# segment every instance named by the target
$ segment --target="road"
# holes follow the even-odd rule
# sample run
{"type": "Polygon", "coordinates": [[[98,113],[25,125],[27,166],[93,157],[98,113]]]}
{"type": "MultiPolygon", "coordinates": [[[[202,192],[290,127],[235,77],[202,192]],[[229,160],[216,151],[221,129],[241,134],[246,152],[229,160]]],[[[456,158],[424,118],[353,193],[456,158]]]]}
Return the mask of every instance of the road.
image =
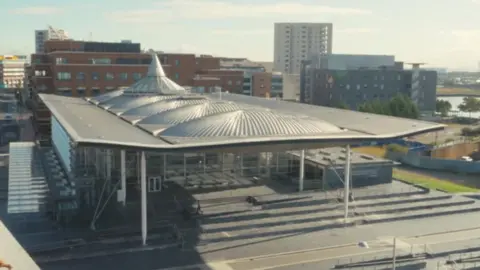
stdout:
{"type": "MultiPolygon", "coordinates": [[[[306,266],[311,265],[312,269],[317,268],[328,269],[340,260],[354,257],[375,258],[387,257],[391,255],[393,251],[393,237],[388,236],[368,241],[369,248],[362,248],[356,243],[338,246],[334,246],[303,250],[230,260],[209,262],[205,265],[195,265],[183,267],[169,268],[164,270],[186,270],[201,269],[224,270],[246,270],[291,269],[297,266],[306,266]]],[[[467,242],[471,246],[479,245],[480,239],[480,228],[474,228],[465,230],[447,232],[428,235],[423,235],[403,238],[399,236],[396,240],[396,245],[397,255],[404,255],[409,254],[413,251],[415,253],[421,253],[425,251],[432,252],[441,252],[455,248],[464,248],[467,242]]]]}
{"type": "Polygon", "coordinates": [[[419,142],[427,144],[438,142],[436,143],[442,143],[446,141],[448,139],[459,140],[463,137],[459,134],[461,134],[461,130],[465,127],[469,127],[469,125],[465,125],[456,124],[452,125],[449,125],[444,131],[432,132],[416,136],[415,135],[412,139],[419,142]]]}

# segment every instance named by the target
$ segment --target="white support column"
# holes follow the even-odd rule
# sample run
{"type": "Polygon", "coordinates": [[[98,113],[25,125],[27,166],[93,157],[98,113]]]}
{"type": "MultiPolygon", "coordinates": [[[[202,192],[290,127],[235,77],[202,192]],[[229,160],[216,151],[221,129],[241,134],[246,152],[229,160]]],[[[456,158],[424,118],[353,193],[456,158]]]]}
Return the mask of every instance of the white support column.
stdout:
{"type": "Polygon", "coordinates": [[[147,187],[146,183],[147,179],[146,174],[146,160],[145,153],[143,150],[141,153],[141,222],[142,240],[142,244],[146,246],[147,234],[147,187]]]}
{"type": "Polygon", "coordinates": [[[304,187],[304,171],[305,163],[304,165],[305,157],[305,150],[301,150],[300,154],[299,175],[299,186],[298,188],[300,192],[303,191],[304,187]]]}
{"type": "Polygon", "coordinates": [[[121,162],[121,168],[120,172],[121,176],[121,196],[122,194],[121,202],[122,200],[124,207],[126,204],[126,195],[127,191],[126,184],[126,151],[122,149],[121,152],[121,159],[120,164],[121,162]]]}
{"type": "Polygon", "coordinates": [[[109,181],[111,180],[112,162],[112,150],[106,150],[105,152],[106,170],[106,177],[108,180],[109,181]]]}
{"type": "Polygon", "coordinates": [[[266,170],[267,178],[271,178],[271,164],[272,154],[271,152],[267,152],[266,154],[265,152],[266,164],[266,170]]]}
{"type": "Polygon", "coordinates": [[[349,209],[350,180],[351,164],[351,156],[350,145],[347,145],[345,150],[346,150],[345,160],[346,160],[344,171],[344,209],[344,222],[346,225],[348,221],[349,209]]]}
{"type": "Polygon", "coordinates": [[[109,150],[104,151],[104,155],[105,167],[104,166],[105,171],[106,181],[108,182],[107,186],[107,190],[106,188],[108,195],[112,190],[111,180],[112,162],[112,150],[108,149],[109,150]]]}

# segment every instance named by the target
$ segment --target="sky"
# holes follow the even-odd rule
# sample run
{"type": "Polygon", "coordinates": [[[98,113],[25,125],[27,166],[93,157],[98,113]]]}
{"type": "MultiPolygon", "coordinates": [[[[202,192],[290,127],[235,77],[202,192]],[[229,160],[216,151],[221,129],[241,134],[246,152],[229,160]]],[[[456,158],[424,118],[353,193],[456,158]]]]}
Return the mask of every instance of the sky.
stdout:
{"type": "Polygon", "coordinates": [[[457,70],[477,70],[480,59],[480,0],[268,0],[86,0],[76,1],[54,0],[20,0],[10,1],[2,0],[0,4],[0,30],[3,35],[0,42],[0,54],[31,54],[34,50],[34,29],[46,29],[48,25],[66,30],[72,38],[79,40],[107,41],[111,42],[126,39],[141,43],[143,48],[169,52],[195,53],[229,57],[245,57],[255,61],[273,61],[273,22],[324,22],[333,23],[333,53],[396,55],[396,60],[408,62],[423,62],[432,67],[444,67],[457,70]]]}

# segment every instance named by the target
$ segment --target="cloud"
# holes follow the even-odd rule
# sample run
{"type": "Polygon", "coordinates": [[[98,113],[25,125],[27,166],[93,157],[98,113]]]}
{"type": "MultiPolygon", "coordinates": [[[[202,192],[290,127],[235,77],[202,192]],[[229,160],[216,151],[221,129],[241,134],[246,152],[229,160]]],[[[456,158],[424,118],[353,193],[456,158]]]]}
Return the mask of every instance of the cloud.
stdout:
{"type": "Polygon", "coordinates": [[[13,9],[9,11],[11,14],[28,15],[46,15],[57,14],[62,12],[62,9],[55,7],[42,7],[38,6],[40,7],[30,7],[13,9]]]}
{"type": "Polygon", "coordinates": [[[379,31],[378,29],[370,28],[348,28],[336,30],[335,29],[334,27],[334,31],[338,33],[346,33],[350,34],[361,33],[374,33],[379,31]]]}
{"type": "Polygon", "coordinates": [[[274,18],[285,19],[285,16],[294,16],[300,19],[304,16],[317,16],[323,14],[346,15],[362,15],[371,14],[371,11],[363,9],[333,7],[324,5],[304,4],[298,3],[294,1],[290,2],[279,2],[275,4],[259,4],[231,3],[219,1],[205,0],[207,1],[191,0],[167,0],[153,5],[152,8],[147,9],[116,11],[106,13],[107,18],[117,22],[143,23],[156,22],[163,22],[181,19],[198,20],[210,20],[240,18],[274,18]]]}
{"type": "Polygon", "coordinates": [[[474,29],[462,29],[458,30],[454,30],[450,33],[454,36],[464,38],[474,38],[480,36],[480,30],[474,29]]]}

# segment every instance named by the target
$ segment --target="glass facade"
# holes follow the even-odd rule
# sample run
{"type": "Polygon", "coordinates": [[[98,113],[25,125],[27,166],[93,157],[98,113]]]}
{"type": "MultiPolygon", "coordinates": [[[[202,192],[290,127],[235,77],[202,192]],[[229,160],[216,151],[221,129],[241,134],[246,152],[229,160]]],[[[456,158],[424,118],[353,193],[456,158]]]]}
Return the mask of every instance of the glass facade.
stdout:
{"type": "Polygon", "coordinates": [[[58,121],[53,115],[51,118],[52,141],[53,145],[57,151],[58,155],[64,166],[66,171],[70,173],[71,171],[71,161],[70,157],[71,153],[71,145],[70,147],[71,140],[68,134],[58,121]]]}

